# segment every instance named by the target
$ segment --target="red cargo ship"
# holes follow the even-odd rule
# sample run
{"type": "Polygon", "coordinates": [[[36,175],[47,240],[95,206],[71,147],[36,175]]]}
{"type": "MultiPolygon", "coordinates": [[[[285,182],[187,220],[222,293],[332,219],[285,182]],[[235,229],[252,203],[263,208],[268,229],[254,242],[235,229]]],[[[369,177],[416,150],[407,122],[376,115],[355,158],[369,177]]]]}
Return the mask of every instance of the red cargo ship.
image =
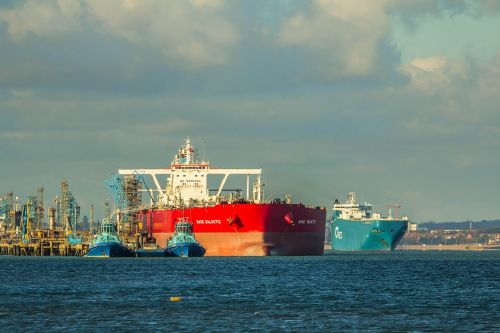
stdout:
{"type": "Polygon", "coordinates": [[[187,219],[192,223],[195,237],[206,250],[206,256],[256,256],[279,255],[323,255],[325,231],[326,212],[324,208],[306,206],[302,204],[291,204],[289,198],[284,201],[277,199],[271,202],[264,202],[263,185],[261,178],[261,169],[226,169],[210,168],[208,161],[196,161],[196,152],[188,138],[176,155],[169,169],[139,169],[119,170],[120,175],[150,175],[157,189],[149,191],[153,199],[152,206],[139,212],[138,219],[143,221],[143,229],[156,239],[158,246],[165,247],[174,230],[175,222],[181,218],[187,219]],[[246,176],[246,196],[241,196],[241,190],[233,190],[229,193],[223,188],[230,175],[246,176]],[[223,175],[222,181],[215,190],[208,190],[209,175],[223,175]],[[158,180],[158,175],[168,175],[166,188],[162,188],[158,180]],[[254,178],[252,192],[250,196],[250,177],[254,178]]]}

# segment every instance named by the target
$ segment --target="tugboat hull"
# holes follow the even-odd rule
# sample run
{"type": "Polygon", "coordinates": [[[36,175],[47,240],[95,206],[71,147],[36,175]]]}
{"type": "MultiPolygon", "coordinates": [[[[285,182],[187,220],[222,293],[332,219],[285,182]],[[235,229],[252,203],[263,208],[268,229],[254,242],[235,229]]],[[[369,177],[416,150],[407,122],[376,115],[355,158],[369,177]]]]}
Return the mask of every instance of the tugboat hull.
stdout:
{"type": "Polygon", "coordinates": [[[85,256],[88,257],[103,257],[107,258],[112,257],[133,257],[133,252],[124,246],[118,243],[98,243],[91,247],[85,256]]]}
{"type": "Polygon", "coordinates": [[[166,249],[167,256],[178,257],[203,257],[205,253],[205,249],[198,244],[196,243],[178,243],[174,245],[169,247],[166,249]]]}

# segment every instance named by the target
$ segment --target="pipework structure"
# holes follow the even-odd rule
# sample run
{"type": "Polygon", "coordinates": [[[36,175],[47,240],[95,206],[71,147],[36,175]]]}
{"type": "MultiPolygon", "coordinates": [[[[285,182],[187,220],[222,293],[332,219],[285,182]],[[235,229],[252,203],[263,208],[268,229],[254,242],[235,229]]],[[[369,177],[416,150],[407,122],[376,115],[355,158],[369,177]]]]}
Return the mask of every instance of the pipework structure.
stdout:
{"type": "Polygon", "coordinates": [[[8,229],[11,230],[15,228],[15,215],[13,201],[13,193],[11,192],[4,197],[0,197],[0,232],[6,233],[8,229]]]}
{"type": "Polygon", "coordinates": [[[113,198],[115,208],[118,218],[118,230],[129,235],[137,231],[137,224],[136,213],[142,204],[142,199],[140,191],[142,190],[142,182],[134,175],[128,175],[123,178],[117,175],[114,175],[105,181],[106,184],[113,198]]]}
{"type": "Polygon", "coordinates": [[[39,224],[40,224],[38,212],[39,212],[39,207],[38,203],[37,196],[31,195],[28,198],[27,202],[23,205],[22,212],[21,236],[22,240],[26,242],[30,240],[32,231],[37,230],[39,224]]]}
{"type": "Polygon", "coordinates": [[[57,224],[64,227],[67,232],[74,232],[76,231],[80,216],[80,205],[76,201],[72,193],[69,189],[68,181],[65,178],[61,183],[61,196],[56,199],[57,213],[57,224]]]}
{"type": "Polygon", "coordinates": [[[36,198],[37,202],[37,226],[36,224],[37,229],[44,227],[44,187],[42,186],[37,189],[37,194],[36,198]]]}
{"type": "Polygon", "coordinates": [[[89,234],[81,230],[77,232],[80,216],[80,207],[69,189],[68,182],[64,179],[61,183],[61,194],[55,199],[54,204],[45,211],[44,206],[44,187],[38,187],[34,195],[28,195],[25,201],[21,201],[19,197],[14,197],[13,193],[9,193],[5,196],[0,196],[0,255],[18,255],[29,256],[34,255],[38,256],[51,255],[83,255],[89,247],[89,234]],[[45,216],[48,216],[48,223],[44,220],[45,216]]]}

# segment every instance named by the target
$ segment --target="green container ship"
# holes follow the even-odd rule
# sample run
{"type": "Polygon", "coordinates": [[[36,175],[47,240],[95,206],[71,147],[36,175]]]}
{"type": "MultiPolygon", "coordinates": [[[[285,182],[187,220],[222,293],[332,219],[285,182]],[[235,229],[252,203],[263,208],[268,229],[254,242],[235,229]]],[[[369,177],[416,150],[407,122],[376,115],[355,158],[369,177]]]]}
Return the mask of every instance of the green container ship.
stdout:
{"type": "Polygon", "coordinates": [[[336,199],[333,208],[333,214],[331,224],[331,233],[332,249],[339,251],[362,251],[366,250],[379,251],[391,251],[395,249],[397,245],[404,235],[408,227],[408,217],[398,218],[397,215],[394,218],[389,210],[389,216],[385,217],[378,213],[371,213],[372,205],[366,202],[361,204],[357,203],[354,192],[349,192],[346,203],[341,203],[336,199]]]}

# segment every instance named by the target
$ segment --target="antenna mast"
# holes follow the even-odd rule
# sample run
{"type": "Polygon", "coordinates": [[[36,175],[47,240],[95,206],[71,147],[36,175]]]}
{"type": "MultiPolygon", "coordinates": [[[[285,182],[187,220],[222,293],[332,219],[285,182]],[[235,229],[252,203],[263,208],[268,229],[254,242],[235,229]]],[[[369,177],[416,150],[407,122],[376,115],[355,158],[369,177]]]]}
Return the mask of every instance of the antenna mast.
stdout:
{"type": "Polygon", "coordinates": [[[398,210],[401,206],[400,205],[396,203],[397,204],[389,205],[385,206],[389,208],[394,208],[395,214],[395,219],[398,219],[398,210]]]}

